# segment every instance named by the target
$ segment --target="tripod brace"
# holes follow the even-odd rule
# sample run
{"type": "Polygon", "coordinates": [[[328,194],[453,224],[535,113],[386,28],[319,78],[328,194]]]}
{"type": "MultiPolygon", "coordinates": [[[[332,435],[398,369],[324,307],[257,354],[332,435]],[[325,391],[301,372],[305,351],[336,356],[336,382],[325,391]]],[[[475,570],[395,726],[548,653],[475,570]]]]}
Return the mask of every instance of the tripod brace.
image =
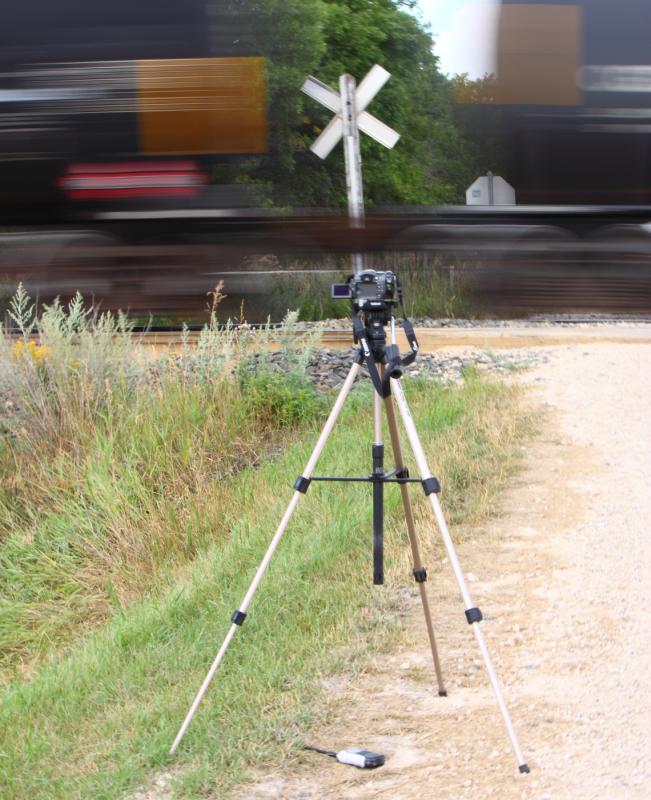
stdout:
{"type": "Polygon", "coordinates": [[[412,352],[403,359],[396,344],[393,317],[389,318],[392,334],[392,343],[386,346],[385,316],[368,311],[364,323],[355,312],[353,318],[354,336],[360,347],[304,470],[294,483],[294,493],[252,582],[238,609],[231,616],[231,626],[199,690],[171,747],[171,755],[176,751],[236,631],[245,621],[249,606],[299,501],[307,492],[312,480],[369,482],[373,485],[374,583],[383,583],[382,553],[383,547],[383,494],[385,483],[395,483],[400,486],[414,564],[413,575],[419,587],[440,694],[446,697],[425,588],[427,573],[421,563],[407,483],[420,483],[430,503],[464,603],[466,621],[472,628],[485,664],[521,773],[529,773],[529,768],[523,758],[515,731],[481,630],[482,612],[473,603],[438,498],[440,482],[432,475],[401,385],[402,367],[415,359],[418,347],[412,326],[405,319],[405,330],[412,352]],[[373,446],[373,472],[367,477],[312,476],[314,469],[364,361],[367,365],[374,388],[374,402],[375,442],[373,446]],[[393,403],[395,399],[421,478],[411,478],[404,465],[393,403]],[[385,473],[383,461],[384,450],[381,438],[381,408],[383,403],[385,407],[395,461],[398,467],[385,473]]]}
{"type": "MultiPolygon", "coordinates": [[[[411,351],[406,357],[401,356],[397,344],[386,345],[386,311],[374,311],[366,313],[365,323],[357,310],[352,314],[354,340],[360,347],[355,359],[361,364],[365,361],[374,387],[376,400],[391,398],[391,379],[399,379],[402,375],[402,367],[413,363],[419,350],[413,327],[404,314],[403,324],[411,351]]],[[[376,441],[372,447],[372,473],[366,477],[313,476],[307,483],[301,475],[293,487],[306,493],[310,481],[352,482],[367,482],[373,485],[373,583],[378,586],[384,583],[383,555],[384,501],[384,486],[388,483],[404,484],[411,483],[422,483],[421,479],[411,478],[406,467],[401,465],[388,472],[384,472],[384,447],[376,423],[376,441]]],[[[426,491],[441,491],[438,481],[433,477],[426,491]]],[[[377,423],[382,410],[375,408],[375,419],[377,423]]],[[[423,575],[420,569],[416,581],[423,575]]]]}

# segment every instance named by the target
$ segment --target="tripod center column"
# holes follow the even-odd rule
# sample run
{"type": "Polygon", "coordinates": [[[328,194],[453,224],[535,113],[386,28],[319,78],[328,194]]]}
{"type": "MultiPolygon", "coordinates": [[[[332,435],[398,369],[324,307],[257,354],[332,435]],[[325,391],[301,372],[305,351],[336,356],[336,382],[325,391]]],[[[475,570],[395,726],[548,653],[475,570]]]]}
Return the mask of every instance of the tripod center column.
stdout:
{"type": "Polygon", "coordinates": [[[382,419],[383,401],[376,389],[374,393],[374,442],[372,450],[373,472],[374,481],[373,486],[373,556],[374,564],[373,581],[376,586],[384,583],[383,570],[383,520],[384,498],[384,449],[382,437],[382,419]]]}

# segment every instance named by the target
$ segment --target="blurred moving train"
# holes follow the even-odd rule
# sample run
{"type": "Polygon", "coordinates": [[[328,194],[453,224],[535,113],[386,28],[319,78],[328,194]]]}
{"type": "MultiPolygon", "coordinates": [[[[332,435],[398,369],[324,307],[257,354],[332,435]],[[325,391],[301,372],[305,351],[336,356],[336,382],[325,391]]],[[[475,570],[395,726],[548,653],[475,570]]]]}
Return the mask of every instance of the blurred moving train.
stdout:
{"type": "MultiPolygon", "coordinates": [[[[648,312],[651,306],[651,4],[646,0],[559,0],[509,0],[500,4],[495,35],[496,74],[487,82],[483,105],[475,117],[499,144],[504,176],[516,189],[518,219],[494,270],[482,274],[482,292],[492,306],[518,310],[537,308],[597,309],[648,312]]],[[[505,233],[514,222],[514,209],[505,209],[494,218],[505,233]]]]}
{"type": "Polygon", "coordinates": [[[259,209],[213,181],[215,166],[234,156],[266,152],[268,95],[265,62],[256,52],[242,3],[232,0],[21,0],[5,7],[0,32],[0,274],[29,280],[43,298],[72,294],[76,288],[102,298],[105,306],[157,311],[205,308],[205,292],[214,286],[218,270],[240,270],[243,254],[428,250],[448,261],[484,263],[479,286],[489,308],[517,311],[560,309],[650,310],[651,299],[651,52],[648,48],[651,14],[649,0],[557,0],[552,4],[535,0],[501,3],[496,39],[497,75],[478,117],[489,127],[498,117],[507,178],[516,190],[518,206],[410,208],[370,213],[365,230],[353,230],[334,213],[282,215],[259,209]]]}
{"type": "Polygon", "coordinates": [[[519,203],[571,204],[651,204],[651,3],[647,0],[556,0],[552,3],[535,0],[510,0],[501,4],[496,41],[496,79],[492,101],[503,113],[504,148],[510,158],[509,180],[516,188],[519,203]]]}
{"type": "Polygon", "coordinates": [[[213,259],[204,246],[223,238],[209,228],[222,217],[238,216],[237,208],[252,204],[243,189],[214,185],[213,172],[235,156],[265,153],[267,136],[266,62],[256,51],[250,20],[236,0],[24,0],[4,6],[0,26],[0,269],[6,294],[19,279],[43,300],[70,296],[78,288],[109,306],[147,311],[202,306],[212,278],[205,275],[213,259]],[[202,232],[190,223],[203,214],[206,218],[202,232]]]}
{"type": "Polygon", "coordinates": [[[245,16],[229,12],[230,4],[213,0],[115,0],[108,2],[75,0],[24,0],[4,5],[0,27],[0,220],[5,221],[52,221],[82,212],[90,201],[97,207],[155,204],[163,198],[187,198],[196,195],[208,181],[214,154],[262,153],[266,148],[266,97],[264,60],[249,50],[245,16]]]}
{"type": "MultiPolygon", "coordinates": [[[[0,29],[0,215],[3,221],[59,217],[82,210],[86,202],[146,200],[150,203],[161,197],[190,197],[210,180],[215,157],[266,151],[266,93],[264,60],[254,52],[249,22],[241,4],[220,0],[119,0],[87,2],[80,0],[23,0],[4,7],[0,29]]],[[[521,204],[651,204],[651,4],[646,0],[555,0],[518,0],[501,3],[496,38],[496,77],[489,102],[500,111],[509,178],[521,204]]]]}

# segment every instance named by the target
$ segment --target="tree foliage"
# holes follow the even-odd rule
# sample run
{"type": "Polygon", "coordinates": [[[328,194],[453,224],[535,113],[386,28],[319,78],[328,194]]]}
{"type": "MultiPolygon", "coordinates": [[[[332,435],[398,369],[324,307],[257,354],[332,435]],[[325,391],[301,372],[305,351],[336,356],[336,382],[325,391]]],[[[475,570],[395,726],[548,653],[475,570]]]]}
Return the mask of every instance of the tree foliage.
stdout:
{"type": "Polygon", "coordinates": [[[454,102],[459,105],[470,104],[490,104],[495,103],[497,85],[496,80],[494,75],[487,73],[481,78],[471,79],[467,73],[463,73],[454,76],[451,80],[454,102]]]}
{"type": "Polygon", "coordinates": [[[274,204],[313,206],[343,206],[345,202],[345,182],[342,147],[338,147],[324,163],[310,152],[309,147],[333,115],[299,91],[306,76],[312,74],[337,89],[338,76],[347,71],[359,81],[376,62],[393,74],[368,109],[401,133],[401,139],[391,152],[362,134],[365,192],[367,204],[428,204],[460,201],[467,185],[474,179],[472,151],[458,131],[454,115],[451,82],[440,73],[430,34],[409,11],[415,4],[409,0],[231,0],[232,9],[251,20],[251,48],[268,58],[269,110],[269,153],[265,157],[242,159],[236,166],[237,180],[265,187],[274,204]]]}

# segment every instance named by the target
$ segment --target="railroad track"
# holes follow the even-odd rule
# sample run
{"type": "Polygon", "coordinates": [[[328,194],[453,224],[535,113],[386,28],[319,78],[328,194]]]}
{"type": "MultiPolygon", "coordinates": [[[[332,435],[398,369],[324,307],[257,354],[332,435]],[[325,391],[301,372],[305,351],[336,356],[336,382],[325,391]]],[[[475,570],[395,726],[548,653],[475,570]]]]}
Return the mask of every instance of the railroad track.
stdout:
{"type": "MultiPolygon", "coordinates": [[[[627,318],[615,317],[611,318],[573,317],[564,316],[531,322],[481,325],[474,321],[466,323],[460,322],[438,326],[414,326],[421,352],[434,352],[452,347],[506,349],[522,347],[547,346],[585,342],[611,341],[616,342],[651,342],[651,317],[627,318]]],[[[185,337],[180,328],[135,329],[132,334],[133,339],[151,351],[179,350],[183,345],[184,339],[190,349],[197,346],[202,331],[197,328],[186,331],[185,337]]],[[[346,349],[353,346],[352,329],[344,327],[322,329],[320,333],[319,346],[332,349],[346,349]]],[[[398,343],[405,352],[409,348],[401,330],[397,329],[398,343]]],[[[297,329],[294,335],[298,338],[311,334],[314,329],[306,327],[297,329]]],[[[268,340],[270,349],[275,349],[278,343],[274,340],[273,329],[280,329],[281,325],[272,325],[272,334],[268,340]]],[[[8,336],[18,338],[18,334],[8,330],[8,336]]],[[[254,330],[263,326],[252,326],[254,330]]]]}
{"type": "MultiPolygon", "coordinates": [[[[604,341],[627,342],[651,342],[651,319],[642,318],[624,322],[620,320],[595,322],[589,319],[566,320],[551,324],[483,326],[474,324],[467,326],[415,327],[420,348],[424,353],[452,347],[493,348],[498,349],[537,346],[548,346],[572,343],[604,341]]],[[[173,349],[181,346],[183,340],[180,331],[176,330],[160,331],[139,331],[134,333],[145,347],[157,350],[173,349]]],[[[352,346],[352,333],[349,329],[323,329],[320,338],[320,346],[335,349],[345,349],[352,346]]],[[[201,332],[194,330],[186,333],[186,341],[190,347],[196,346],[201,332]]],[[[400,329],[397,334],[399,343],[405,351],[408,346],[400,329]]],[[[296,337],[304,336],[310,329],[296,331],[296,337]]],[[[269,347],[274,348],[273,337],[269,347]]]]}

